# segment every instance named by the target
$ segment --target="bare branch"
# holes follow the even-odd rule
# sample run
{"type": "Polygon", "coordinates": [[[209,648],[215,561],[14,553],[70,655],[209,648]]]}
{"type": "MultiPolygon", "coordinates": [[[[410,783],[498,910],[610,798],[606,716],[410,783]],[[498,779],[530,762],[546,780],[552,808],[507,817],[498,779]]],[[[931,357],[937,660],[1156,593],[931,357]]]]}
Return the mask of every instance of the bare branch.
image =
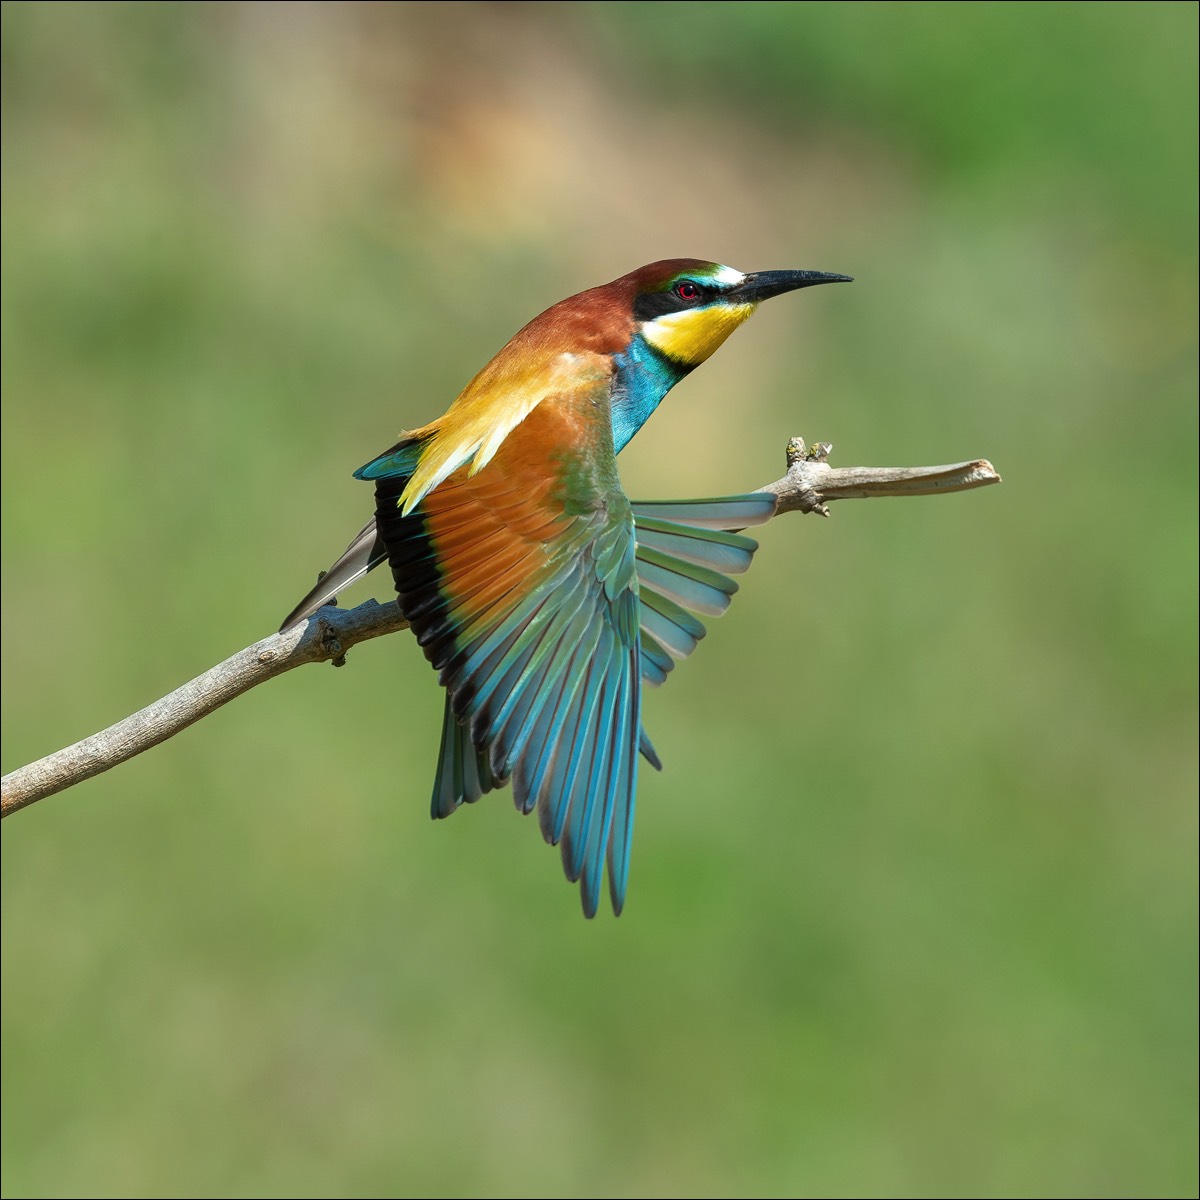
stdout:
{"type": "MultiPolygon", "coordinates": [[[[408,627],[396,604],[370,601],[350,610],[327,607],[301,626],[270,636],[241,651],[152,704],[103,731],[5,775],[0,782],[0,815],[5,816],[121,763],[167,739],[251,688],[301,665],[328,661],[340,667],[352,645],[408,627]]],[[[833,468],[826,460],[832,448],[825,442],[808,449],[800,438],[793,438],[787,446],[788,471],[784,477],[759,489],[777,496],[779,513],[798,511],[829,515],[826,504],[835,499],[923,495],[962,491],[1000,482],[1000,477],[986,460],[922,468],[833,468]]]]}
{"type": "Polygon", "coordinates": [[[347,651],[358,643],[408,627],[395,602],[383,604],[370,600],[352,610],[325,608],[303,625],[270,636],[241,651],[138,712],[96,734],[4,776],[0,783],[0,814],[4,817],[45,797],[105,771],[166,740],[198,720],[257,685],[304,664],[329,661],[342,666],[347,651]]]}
{"type": "Polygon", "coordinates": [[[836,500],[894,496],[910,496],[962,491],[1001,482],[1001,478],[989,461],[981,460],[940,466],[909,468],[833,467],[826,461],[832,450],[830,443],[817,443],[809,449],[801,438],[792,438],[787,445],[788,472],[783,478],[758,489],[778,497],[777,514],[798,511],[829,516],[825,503],[836,500]]]}

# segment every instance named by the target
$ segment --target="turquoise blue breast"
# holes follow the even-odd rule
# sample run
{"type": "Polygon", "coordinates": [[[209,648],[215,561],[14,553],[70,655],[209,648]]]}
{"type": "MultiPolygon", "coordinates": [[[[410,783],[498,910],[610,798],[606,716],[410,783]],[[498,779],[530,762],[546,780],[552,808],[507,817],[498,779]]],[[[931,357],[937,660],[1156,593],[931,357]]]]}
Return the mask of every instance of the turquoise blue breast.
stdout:
{"type": "Polygon", "coordinates": [[[614,356],[616,371],[611,396],[611,414],[614,448],[618,454],[638,431],[668,392],[690,369],[668,359],[652,347],[638,333],[625,351],[614,356]]]}

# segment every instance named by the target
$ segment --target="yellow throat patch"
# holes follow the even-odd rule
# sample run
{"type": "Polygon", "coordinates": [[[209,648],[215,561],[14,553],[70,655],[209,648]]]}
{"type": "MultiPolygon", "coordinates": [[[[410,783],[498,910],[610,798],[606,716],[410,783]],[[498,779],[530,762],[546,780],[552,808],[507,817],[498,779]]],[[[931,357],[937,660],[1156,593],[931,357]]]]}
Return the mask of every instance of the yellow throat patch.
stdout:
{"type": "Polygon", "coordinates": [[[716,351],[736,328],[751,316],[757,307],[754,303],[724,305],[718,302],[707,307],[666,314],[644,325],[642,331],[644,337],[649,344],[672,360],[691,366],[701,364],[716,351]]]}

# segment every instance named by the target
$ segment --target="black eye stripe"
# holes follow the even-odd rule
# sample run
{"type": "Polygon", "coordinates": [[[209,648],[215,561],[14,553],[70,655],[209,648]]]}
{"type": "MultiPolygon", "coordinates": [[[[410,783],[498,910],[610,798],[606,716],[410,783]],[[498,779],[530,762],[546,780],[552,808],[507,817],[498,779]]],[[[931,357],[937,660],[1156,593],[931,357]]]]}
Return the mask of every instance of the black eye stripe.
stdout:
{"type": "Polygon", "coordinates": [[[718,290],[695,280],[682,280],[663,291],[643,294],[637,297],[634,303],[634,317],[640,321],[649,321],[666,314],[701,307],[710,302],[719,294],[718,290]],[[684,298],[678,295],[675,290],[679,283],[690,283],[697,288],[697,296],[689,298],[684,298]]]}

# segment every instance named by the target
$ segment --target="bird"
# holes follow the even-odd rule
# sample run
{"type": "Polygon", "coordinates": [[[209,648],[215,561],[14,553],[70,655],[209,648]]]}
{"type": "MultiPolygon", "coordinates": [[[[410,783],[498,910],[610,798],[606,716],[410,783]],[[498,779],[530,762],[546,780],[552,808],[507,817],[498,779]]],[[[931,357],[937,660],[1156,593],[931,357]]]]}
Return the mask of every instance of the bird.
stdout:
{"type": "Polygon", "coordinates": [[[706,633],[697,615],[721,615],[738,585],[728,576],[747,570],[758,543],[739,532],[773,516],[776,499],[767,493],[667,502],[631,502],[622,490],[615,459],[674,386],[709,357],[769,298],[814,285],[853,281],[846,275],[807,270],[742,271],[707,260],[681,258],[660,260],[558,302],[528,323],[473,377],[442,417],[408,432],[353,473],[375,487],[376,513],[283,623],[285,632],[336,599],[336,594],[385,560],[391,569],[401,610],[445,690],[443,729],[430,811],[438,819],[508,783],[521,813],[536,811],[542,836],[560,847],[566,878],[579,883],[583,913],[589,919],[597,913],[606,870],[612,911],[622,914],[628,885],[639,757],[663,769],[641,721],[642,685],[658,686],[706,633]]]}

